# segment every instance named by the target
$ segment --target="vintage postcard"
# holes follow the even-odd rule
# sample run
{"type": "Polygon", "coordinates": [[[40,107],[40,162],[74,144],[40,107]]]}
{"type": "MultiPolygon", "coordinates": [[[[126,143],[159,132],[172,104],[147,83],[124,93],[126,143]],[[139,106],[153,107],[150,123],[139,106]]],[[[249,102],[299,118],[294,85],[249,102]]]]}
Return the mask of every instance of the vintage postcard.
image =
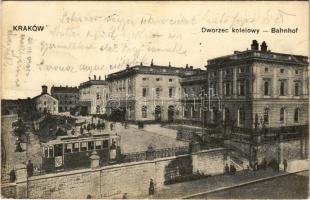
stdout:
{"type": "Polygon", "coordinates": [[[1,198],[42,199],[205,199],[309,199],[309,23],[309,3],[305,1],[270,1],[264,2],[240,1],[120,1],[4,1],[1,5],[2,12],[1,33],[1,198]]]}

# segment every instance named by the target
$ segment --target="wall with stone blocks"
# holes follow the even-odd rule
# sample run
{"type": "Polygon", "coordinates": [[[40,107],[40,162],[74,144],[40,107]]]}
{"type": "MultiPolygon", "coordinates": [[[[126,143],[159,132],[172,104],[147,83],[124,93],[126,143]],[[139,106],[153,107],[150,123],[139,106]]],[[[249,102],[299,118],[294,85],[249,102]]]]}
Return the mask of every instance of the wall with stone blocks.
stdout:
{"type": "Polygon", "coordinates": [[[225,159],[226,161],[225,151],[222,150],[224,149],[212,149],[214,150],[209,150],[208,153],[201,153],[201,152],[193,154],[192,156],[193,168],[193,172],[195,173],[199,172],[204,174],[207,175],[214,175],[224,173],[225,159]]]}
{"type": "Polygon", "coordinates": [[[191,155],[185,155],[174,157],[163,158],[155,160],[137,162],[115,165],[107,166],[100,168],[92,168],[34,176],[16,183],[17,198],[86,198],[88,194],[93,198],[121,198],[125,192],[129,198],[148,195],[148,190],[150,179],[153,179],[157,190],[163,187],[166,179],[170,176],[172,172],[178,171],[177,176],[187,175],[199,171],[209,175],[223,173],[225,153],[225,149],[216,149],[198,152],[191,155]]]}
{"type": "Polygon", "coordinates": [[[308,141],[305,137],[304,139],[285,141],[284,141],[280,143],[267,143],[259,147],[258,150],[257,154],[259,161],[263,159],[264,157],[268,161],[272,160],[273,159],[280,159],[282,162],[285,158],[287,161],[305,159],[308,155],[308,141]]]}

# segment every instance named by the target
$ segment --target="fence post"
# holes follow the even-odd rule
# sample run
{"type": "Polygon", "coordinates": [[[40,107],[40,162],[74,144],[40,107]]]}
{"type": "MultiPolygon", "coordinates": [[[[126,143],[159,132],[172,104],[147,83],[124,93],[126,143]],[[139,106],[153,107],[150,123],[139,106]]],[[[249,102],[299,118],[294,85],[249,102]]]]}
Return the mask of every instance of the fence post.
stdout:
{"type": "MultiPolygon", "coordinates": [[[[100,158],[95,150],[94,150],[90,156],[91,166],[90,166],[92,170],[91,173],[91,178],[89,194],[86,195],[90,195],[91,198],[101,198],[100,187],[101,187],[100,183],[101,175],[100,170],[95,169],[100,167],[100,163],[99,162],[100,158]]],[[[85,197],[86,199],[86,196],[85,197]]]]}
{"type": "Polygon", "coordinates": [[[28,198],[28,187],[27,172],[26,165],[24,164],[20,164],[16,165],[16,198],[19,198],[24,199],[28,198]]]}

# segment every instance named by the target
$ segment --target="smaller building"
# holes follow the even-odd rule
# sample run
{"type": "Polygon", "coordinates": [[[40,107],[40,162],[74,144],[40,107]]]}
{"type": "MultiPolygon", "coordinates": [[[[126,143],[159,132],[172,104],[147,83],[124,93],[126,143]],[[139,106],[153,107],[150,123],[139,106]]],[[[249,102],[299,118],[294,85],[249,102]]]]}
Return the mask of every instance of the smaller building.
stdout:
{"type": "Polygon", "coordinates": [[[57,99],[58,101],[58,108],[59,112],[65,112],[70,111],[75,108],[78,103],[79,99],[79,91],[78,87],[71,87],[65,86],[67,87],[58,86],[60,87],[54,86],[51,89],[51,95],[57,99]]]}
{"type": "Polygon", "coordinates": [[[202,73],[187,76],[183,77],[180,81],[181,87],[182,87],[181,102],[181,107],[182,113],[179,117],[179,120],[183,123],[181,124],[197,125],[201,126],[203,121],[203,118],[206,117],[206,109],[202,108],[206,105],[202,105],[203,101],[203,95],[208,92],[207,91],[206,86],[207,88],[207,71],[200,72],[202,73]]]}
{"type": "Polygon", "coordinates": [[[106,104],[108,96],[107,91],[108,93],[108,86],[106,81],[105,80],[101,80],[101,76],[99,76],[97,80],[95,75],[93,80],[89,76],[89,80],[80,84],[79,89],[79,101],[78,105],[80,112],[81,115],[94,114],[105,114],[106,112],[106,104]]]}
{"type": "Polygon", "coordinates": [[[36,110],[41,113],[48,114],[46,113],[53,114],[57,114],[58,112],[58,100],[49,94],[48,95],[47,89],[49,88],[45,85],[43,85],[42,88],[42,93],[39,95],[33,98],[34,103],[35,101],[36,110]]]}

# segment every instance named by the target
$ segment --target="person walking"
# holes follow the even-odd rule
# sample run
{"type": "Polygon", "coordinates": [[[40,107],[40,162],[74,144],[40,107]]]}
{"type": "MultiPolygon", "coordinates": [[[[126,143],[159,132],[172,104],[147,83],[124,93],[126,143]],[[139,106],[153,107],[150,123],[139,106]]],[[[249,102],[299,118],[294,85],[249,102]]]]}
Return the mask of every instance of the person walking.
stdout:
{"type": "Polygon", "coordinates": [[[27,167],[26,165],[28,177],[33,176],[34,166],[32,162],[30,161],[32,160],[28,160],[27,167]]]}
{"type": "Polygon", "coordinates": [[[155,188],[153,180],[154,179],[150,179],[149,190],[149,195],[154,195],[155,192],[155,188]]]}
{"type": "Polygon", "coordinates": [[[288,164],[286,159],[283,160],[284,171],[286,172],[287,170],[287,166],[288,164]]]}

